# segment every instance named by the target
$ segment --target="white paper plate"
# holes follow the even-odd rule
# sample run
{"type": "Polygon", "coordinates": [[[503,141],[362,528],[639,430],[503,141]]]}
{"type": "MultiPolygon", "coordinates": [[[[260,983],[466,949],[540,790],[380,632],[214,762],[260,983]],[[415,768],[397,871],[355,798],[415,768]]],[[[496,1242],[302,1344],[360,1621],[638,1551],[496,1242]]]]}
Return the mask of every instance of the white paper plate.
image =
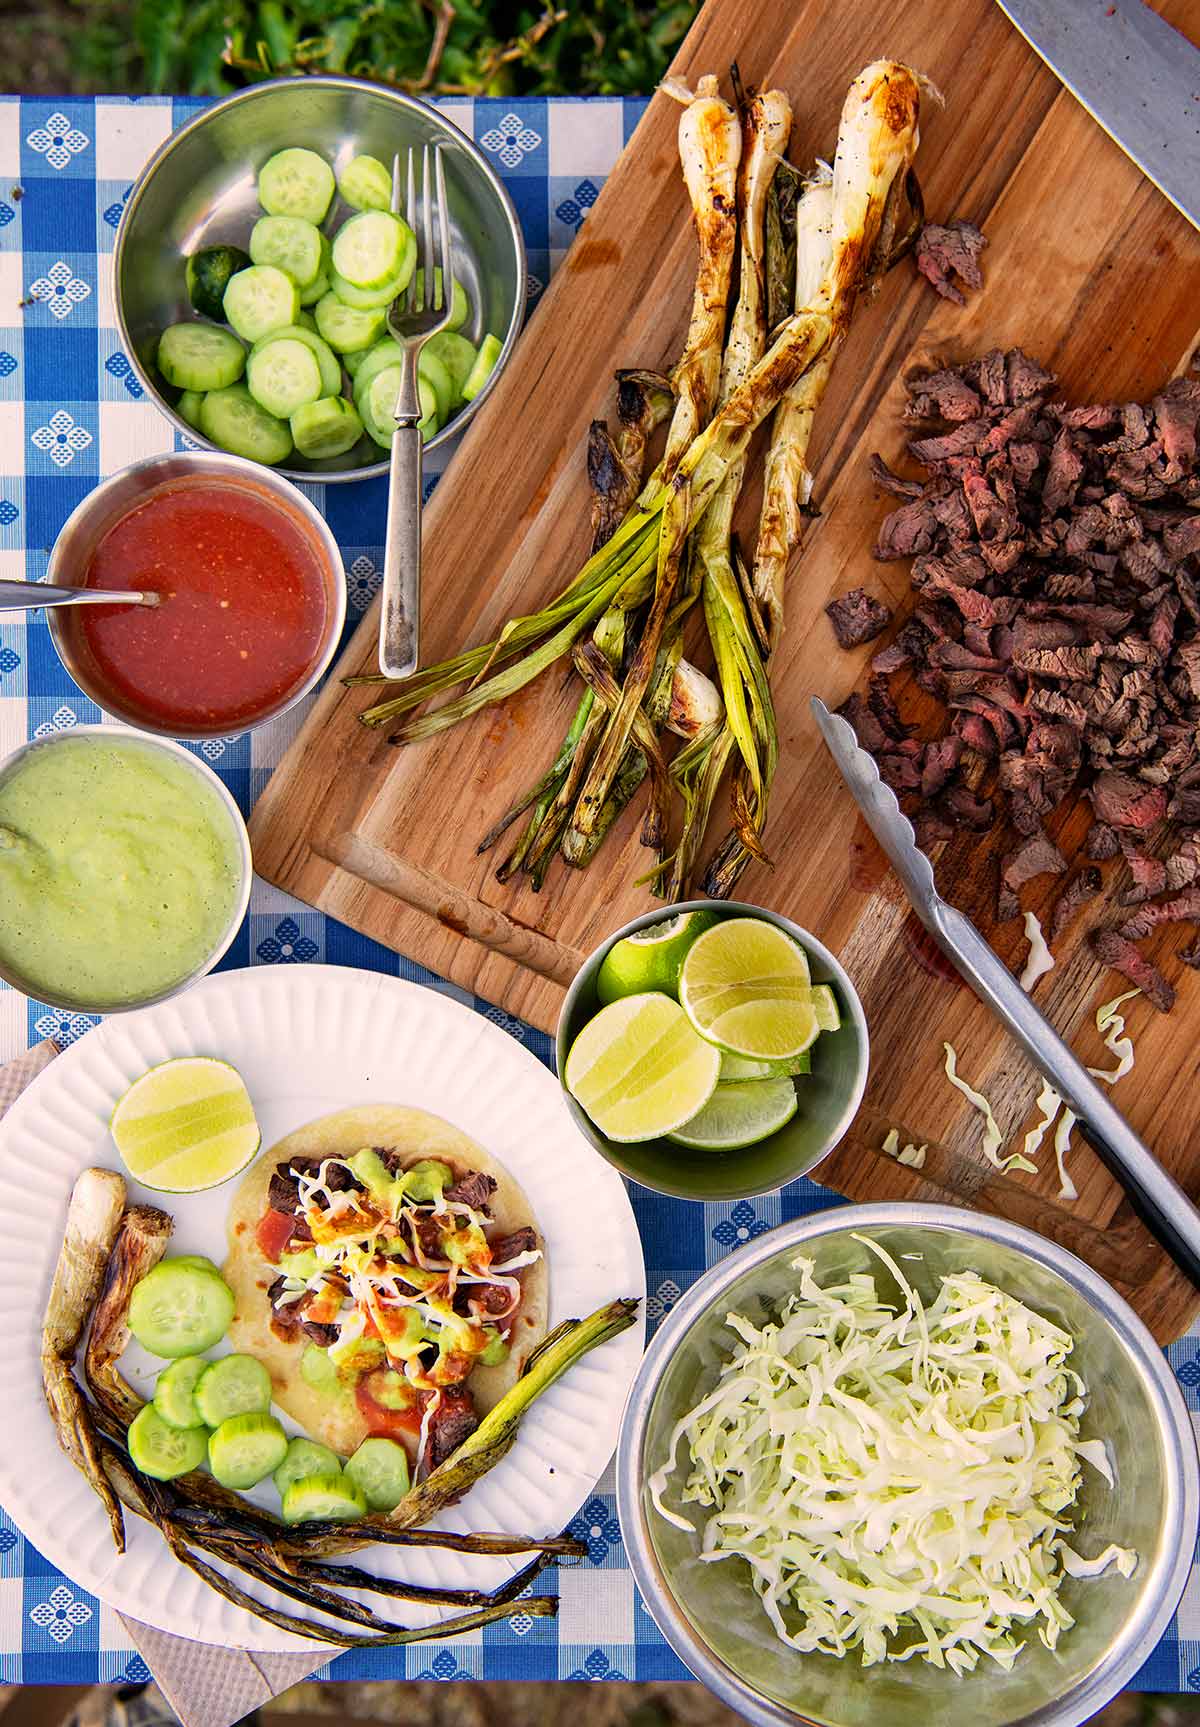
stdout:
{"type": "MultiPolygon", "coordinates": [[[[590,1148],[571,1122],[554,1077],[530,1052],[478,1013],[433,990],[372,972],[308,965],[237,971],[210,977],[177,999],[103,1022],[60,1056],[23,1094],[0,1125],[0,1238],[7,1244],[0,1273],[0,1406],[5,1412],[5,1443],[0,1449],[0,1502],[39,1550],[67,1575],[117,1609],[178,1636],[264,1652],[315,1648],[229,1604],[171,1557],[157,1532],[127,1514],[128,1551],[118,1558],[100,1502],[57,1445],[40,1386],[39,1347],[43,1315],[73,1182],[87,1165],[120,1166],[107,1128],[111,1109],[126,1087],[152,1064],[180,1055],[209,1054],[232,1061],[248,1083],[266,1145],[322,1113],[356,1104],[393,1102],[417,1106],[447,1118],[501,1160],[529,1194],[545,1239],[550,1270],[550,1324],[586,1315],[612,1298],[645,1295],[644,1265],[634,1218],[621,1179],[590,1148]]],[[[537,1402],[512,1452],[438,1522],[439,1527],[545,1534],[561,1531],[592,1490],[615,1448],[620,1414],[643,1347],[640,1322],[591,1353],[537,1402]]],[[[436,1586],[494,1588],[525,1561],[374,1546],[353,1559],[374,1573],[436,1586]]],[[[177,1219],[171,1250],[225,1258],[225,1214],[236,1182],[196,1196],[158,1196],[130,1182],[130,1199],[163,1204],[177,1219]]],[[[383,1616],[408,1624],[433,1624],[454,1611],[364,1597],[383,1616]]],[[[131,1348],[122,1365],[146,1395],[158,1364],[131,1348]]],[[[284,1611],[304,1611],[251,1583],[252,1593],[284,1611]]]]}

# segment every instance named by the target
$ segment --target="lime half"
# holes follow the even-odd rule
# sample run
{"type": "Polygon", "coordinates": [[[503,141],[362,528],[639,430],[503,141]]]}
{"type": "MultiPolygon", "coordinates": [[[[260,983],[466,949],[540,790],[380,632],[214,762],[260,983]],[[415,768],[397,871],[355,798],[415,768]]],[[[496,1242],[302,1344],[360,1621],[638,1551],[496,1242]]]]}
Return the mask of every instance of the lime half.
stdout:
{"type": "Polygon", "coordinates": [[[841,1020],[836,998],[830,985],[812,985],[811,998],[819,1029],[823,1031],[834,1031],[840,1028],[841,1020]]]}
{"type": "Polygon", "coordinates": [[[596,980],[597,994],[604,1005],[631,995],[654,990],[676,996],[681,966],[688,951],[696,939],[716,922],[716,913],[700,910],[675,915],[616,942],[602,961],[596,980]]]}
{"type": "Polygon", "coordinates": [[[786,1124],[796,1112],[798,1099],[795,1087],[788,1077],[719,1085],[710,1100],[693,1119],[669,1135],[672,1141],[694,1149],[718,1151],[739,1149],[761,1142],[786,1124]]]}
{"type": "Polygon", "coordinates": [[[807,959],[800,947],[777,926],[755,918],[733,918],[720,922],[697,939],[685,957],[679,980],[679,999],[691,1023],[702,1036],[732,1054],[756,1060],[787,1062],[809,1049],[820,1029],[813,1003],[807,959]]]}
{"type": "Polygon", "coordinates": [[[750,1059],[723,1051],[721,1057],[720,1084],[804,1075],[811,1072],[811,1056],[809,1051],[785,1061],[774,1061],[750,1059]]]}
{"type": "Polygon", "coordinates": [[[153,1067],[129,1087],[113,1111],[109,1127],[128,1173],[152,1190],[177,1193],[198,1192],[218,1185],[240,1172],[257,1153],[262,1138],[245,1084],[232,1066],[213,1057],[177,1058],[153,1067]]]}
{"type": "Polygon", "coordinates": [[[697,1035],[680,1006],[663,993],[645,993],[626,997],[601,1009],[579,1034],[569,1052],[563,1074],[567,1088],[602,1132],[616,1142],[650,1140],[682,1126],[700,1111],[716,1089],[720,1067],[720,1051],[697,1035]]]}

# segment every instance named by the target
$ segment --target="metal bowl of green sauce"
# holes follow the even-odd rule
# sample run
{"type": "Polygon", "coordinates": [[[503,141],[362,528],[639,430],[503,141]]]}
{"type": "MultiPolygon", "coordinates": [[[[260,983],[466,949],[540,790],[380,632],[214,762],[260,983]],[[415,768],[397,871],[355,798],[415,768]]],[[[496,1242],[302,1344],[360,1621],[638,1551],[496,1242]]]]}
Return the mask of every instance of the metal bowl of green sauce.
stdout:
{"type": "Polygon", "coordinates": [[[245,916],[252,878],[251,852],[244,820],[228,789],[204,762],[178,743],[115,725],[80,726],[26,743],[0,762],[0,978],[49,1007],[96,1013],[124,1012],[170,998],[210,971],[227,951],[245,916]]]}

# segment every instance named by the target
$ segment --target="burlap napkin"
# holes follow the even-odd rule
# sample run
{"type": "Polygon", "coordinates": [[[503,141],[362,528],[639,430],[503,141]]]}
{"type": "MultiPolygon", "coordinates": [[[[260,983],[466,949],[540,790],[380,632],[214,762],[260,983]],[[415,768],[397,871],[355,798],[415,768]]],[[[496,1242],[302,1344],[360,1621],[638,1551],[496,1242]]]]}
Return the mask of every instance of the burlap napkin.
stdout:
{"type": "MultiPolygon", "coordinates": [[[[329,1653],[255,1654],[222,1648],[168,1634],[122,1615],[118,1615],[166,1698],[185,1727],[227,1727],[308,1676],[329,1659],[329,1653]]],[[[49,1039],[0,1070],[0,1118],[30,1082],[60,1053],[49,1039]]]]}

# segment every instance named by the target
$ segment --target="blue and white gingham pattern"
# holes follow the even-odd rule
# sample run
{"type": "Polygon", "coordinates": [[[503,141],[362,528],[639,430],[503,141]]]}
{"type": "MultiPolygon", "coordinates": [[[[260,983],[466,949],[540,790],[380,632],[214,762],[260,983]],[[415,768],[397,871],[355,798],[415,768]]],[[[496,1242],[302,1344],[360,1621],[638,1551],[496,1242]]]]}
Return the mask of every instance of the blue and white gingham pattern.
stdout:
{"type": "MultiPolygon", "coordinates": [[[[173,444],[174,433],[139,389],[116,333],[109,272],[116,228],[132,183],[151,151],[201,104],[171,99],[38,100],[0,100],[0,577],[38,579],[66,515],[102,475],[173,444]]],[[[562,1595],[557,1620],[514,1619],[447,1644],[344,1654],[322,1673],[340,1678],[655,1680],[686,1676],[637,1597],[620,1538],[610,1481],[605,1481],[571,1526],[588,1544],[587,1560],[537,1581],[562,1595]]],[[[448,102],[445,109],[493,160],[517,206],[529,250],[529,301],[536,301],[581,224],[644,106],[643,101],[510,99],[448,102]]],[[[149,1677],[115,1615],[48,1564],[0,1511],[0,1683],[134,1681],[149,1677]]],[[[690,1204],[631,1189],[647,1262],[651,1330],[707,1266],[780,1221],[838,1203],[836,1196],[806,1180],[750,1203],[690,1204]]],[[[457,994],[551,1063],[548,1038],[261,882],[256,884],[248,918],[224,965],[330,963],[378,969],[457,994]]],[[[40,615],[0,620],[0,755],[27,738],[101,717],[60,668],[40,615]]],[[[379,583],[385,496],[383,482],[306,488],[325,513],[346,557],[352,628],[379,583]]],[[[198,746],[247,811],[298,727],[294,714],[247,737],[198,746]]],[[[1140,1675],[1141,1690],[1200,1691],[1200,1574],[1196,1574],[1175,1623],[1140,1675]]],[[[49,1009],[0,986],[0,1062],[46,1036],[66,1044],[88,1031],[92,1018],[49,1009]]],[[[1191,1409],[1200,1411],[1200,1336],[1189,1336],[1168,1352],[1191,1409]]]]}

